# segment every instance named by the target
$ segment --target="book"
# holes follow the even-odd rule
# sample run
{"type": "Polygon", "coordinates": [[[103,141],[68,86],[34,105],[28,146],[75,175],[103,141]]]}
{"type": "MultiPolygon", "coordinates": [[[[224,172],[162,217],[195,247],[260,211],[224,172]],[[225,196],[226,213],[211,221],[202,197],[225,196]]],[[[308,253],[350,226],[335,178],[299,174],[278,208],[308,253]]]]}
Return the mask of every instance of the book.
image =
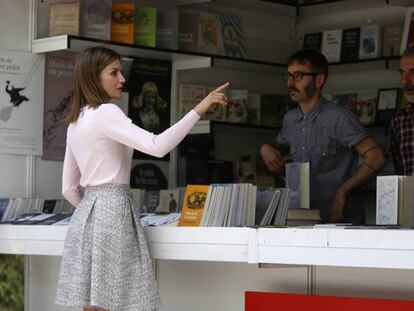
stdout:
{"type": "Polygon", "coordinates": [[[404,23],[398,23],[396,24],[383,25],[382,36],[382,55],[383,57],[400,55],[399,51],[400,51],[402,39],[404,28],[404,23]]]}
{"type": "Polygon", "coordinates": [[[380,33],[379,35],[380,28],[378,24],[371,25],[365,25],[361,26],[360,38],[359,53],[359,58],[361,59],[374,58],[379,57],[379,43],[380,33]]]}
{"type": "Polygon", "coordinates": [[[112,0],[81,0],[80,23],[80,30],[81,36],[98,39],[105,40],[110,40],[111,34],[111,22],[112,4],[112,0]]]}
{"type": "Polygon", "coordinates": [[[183,204],[182,208],[181,217],[179,222],[179,226],[199,226],[203,212],[209,186],[207,185],[187,185],[183,204]]]}
{"type": "Polygon", "coordinates": [[[359,26],[354,28],[345,29],[343,30],[342,39],[341,52],[341,56],[340,58],[341,62],[347,62],[354,61],[358,60],[359,54],[360,34],[360,30],[359,26]]]}
{"type": "Polygon", "coordinates": [[[178,205],[180,197],[180,191],[177,189],[162,189],[164,190],[160,190],[159,199],[159,203],[156,209],[157,214],[158,213],[177,213],[178,211],[178,205]]]}
{"type": "Polygon", "coordinates": [[[309,177],[309,162],[291,162],[285,164],[286,180],[286,187],[290,189],[289,204],[289,209],[294,208],[310,209],[310,200],[309,177]]]}
{"type": "Polygon", "coordinates": [[[49,27],[49,36],[56,36],[65,34],[76,35],[80,35],[80,0],[54,0],[50,2],[49,27]]]}
{"type": "Polygon", "coordinates": [[[73,88],[74,78],[73,73],[76,57],[76,53],[64,51],[47,53],[45,57],[45,77],[44,100],[43,129],[43,149],[42,160],[46,160],[63,161],[65,153],[66,143],[66,135],[68,124],[65,120],[70,111],[73,97],[73,88]]]}
{"type": "Polygon", "coordinates": [[[198,47],[199,33],[199,16],[198,12],[192,11],[179,11],[179,23],[178,44],[179,50],[186,51],[197,51],[198,47]]]}
{"type": "Polygon", "coordinates": [[[406,9],[406,13],[404,25],[403,35],[401,43],[400,54],[401,54],[408,48],[413,46],[414,44],[414,7],[409,7],[406,9]]]}
{"type": "Polygon", "coordinates": [[[322,45],[322,32],[319,32],[315,33],[308,33],[304,35],[303,45],[303,49],[309,49],[314,50],[321,51],[322,45]]]}
{"type": "Polygon", "coordinates": [[[248,100],[248,91],[244,90],[228,90],[227,119],[228,122],[243,123],[247,123],[247,110],[246,108],[248,100]]]}
{"type": "Polygon", "coordinates": [[[157,9],[154,7],[136,7],[134,15],[134,44],[152,47],[156,47],[157,23],[157,9]]]}
{"type": "Polygon", "coordinates": [[[262,123],[260,119],[261,115],[260,111],[261,103],[261,94],[248,92],[248,98],[246,106],[247,114],[247,123],[252,124],[258,125],[262,123]]]}
{"type": "Polygon", "coordinates": [[[414,226],[414,176],[404,176],[393,175],[389,176],[377,176],[376,207],[376,225],[399,225],[411,227],[414,226]]]}
{"type": "MultiPolygon", "coordinates": [[[[133,123],[146,130],[155,134],[159,134],[165,130],[170,126],[171,96],[171,85],[172,65],[171,61],[139,58],[134,58],[132,63],[130,80],[134,82],[129,84],[129,104],[128,113],[133,123]]],[[[147,159],[151,157],[134,150],[134,158],[143,158],[147,159]]],[[[168,160],[169,156],[168,153],[162,160],[168,160]]]]}
{"type": "MultiPolygon", "coordinates": [[[[203,85],[179,84],[179,94],[178,98],[179,110],[179,116],[182,117],[190,111],[205,97],[206,93],[206,87],[203,85]]],[[[213,114],[210,110],[209,115],[213,114]]],[[[214,108],[208,109],[214,111],[214,108]]]]}
{"type": "Polygon", "coordinates": [[[222,35],[218,18],[216,14],[204,12],[199,11],[198,14],[198,42],[197,51],[210,54],[220,55],[224,55],[224,49],[222,35]]]}
{"type": "Polygon", "coordinates": [[[340,60],[341,53],[342,35],[342,29],[338,29],[334,30],[329,30],[323,31],[322,44],[322,49],[321,51],[329,62],[339,62],[340,60]]]}
{"type": "Polygon", "coordinates": [[[111,40],[113,41],[131,44],[135,43],[134,42],[134,21],[135,5],[132,3],[113,3],[112,6],[111,34],[111,40]]]}
{"type": "Polygon", "coordinates": [[[219,32],[221,29],[221,36],[223,43],[224,55],[231,57],[238,58],[247,58],[247,50],[245,44],[245,39],[242,22],[236,15],[224,14],[218,14],[219,26],[219,32]]]}
{"type": "Polygon", "coordinates": [[[165,48],[173,50],[178,50],[179,15],[178,10],[157,9],[157,13],[156,30],[157,28],[156,37],[156,46],[161,48],[165,48]]]}
{"type": "Polygon", "coordinates": [[[366,90],[357,92],[356,111],[357,115],[360,122],[364,125],[370,125],[375,124],[376,111],[377,103],[377,90],[366,90]]]}
{"type": "Polygon", "coordinates": [[[357,98],[357,94],[353,92],[348,92],[346,93],[341,93],[335,94],[334,99],[333,97],[333,102],[339,106],[355,114],[357,114],[356,106],[357,98]]]}
{"type": "Polygon", "coordinates": [[[148,213],[155,213],[156,210],[159,204],[160,190],[146,190],[144,196],[143,206],[143,210],[148,213]]]}

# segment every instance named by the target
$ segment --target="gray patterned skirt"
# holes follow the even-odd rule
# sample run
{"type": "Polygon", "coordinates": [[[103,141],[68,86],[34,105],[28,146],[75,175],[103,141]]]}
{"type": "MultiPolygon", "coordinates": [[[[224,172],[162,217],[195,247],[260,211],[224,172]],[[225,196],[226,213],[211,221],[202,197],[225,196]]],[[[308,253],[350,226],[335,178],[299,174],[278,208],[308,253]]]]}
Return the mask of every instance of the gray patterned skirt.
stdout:
{"type": "Polygon", "coordinates": [[[87,186],[82,200],[75,210],[68,228],[63,253],[59,280],[56,295],[56,303],[61,305],[83,307],[98,307],[113,311],[146,311],[157,309],[160,303],[157,285],[138,213],[132,203],[129,186],[118,184],[105,184],[97,186],[87,186]]]}

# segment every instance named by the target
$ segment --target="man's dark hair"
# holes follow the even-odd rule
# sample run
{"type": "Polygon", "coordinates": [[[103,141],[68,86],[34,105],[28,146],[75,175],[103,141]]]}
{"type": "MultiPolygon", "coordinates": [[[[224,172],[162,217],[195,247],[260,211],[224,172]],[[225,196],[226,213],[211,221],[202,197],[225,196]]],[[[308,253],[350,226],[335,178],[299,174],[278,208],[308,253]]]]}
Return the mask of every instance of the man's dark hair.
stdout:
{"type": "Polygon", "coordinates": [[[296,52],[289,57],[288,62],[288,66],[294,62],[298,62],[301,64],[308,64],[313,72],[316,72],[328,76],[329,72],[328,66],[328,62],[326,58],[323,54],[316,50],[307,49],[303,49],[296,52]]]}
{"type": "Polygon", "coordinates": [[[412,56],[414,55],[414,46],[410,46],[412,47],[407,48],[402,54],[403,57],[407,57],[412,56]]]}

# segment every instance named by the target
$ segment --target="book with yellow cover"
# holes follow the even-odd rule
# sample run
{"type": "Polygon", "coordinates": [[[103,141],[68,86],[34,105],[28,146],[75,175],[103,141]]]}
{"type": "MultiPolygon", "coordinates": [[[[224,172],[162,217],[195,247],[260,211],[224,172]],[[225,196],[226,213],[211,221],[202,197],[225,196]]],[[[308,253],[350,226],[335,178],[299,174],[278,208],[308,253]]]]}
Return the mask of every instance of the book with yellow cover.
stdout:
{"type": "Polygon", "coordinates": [[[207,185],[187,185],[186,190],[185,196],[182,209],[181,217],[179,222],[179,226],[199,226],[203,212],[208,190],[209,186],[207,185]]]}

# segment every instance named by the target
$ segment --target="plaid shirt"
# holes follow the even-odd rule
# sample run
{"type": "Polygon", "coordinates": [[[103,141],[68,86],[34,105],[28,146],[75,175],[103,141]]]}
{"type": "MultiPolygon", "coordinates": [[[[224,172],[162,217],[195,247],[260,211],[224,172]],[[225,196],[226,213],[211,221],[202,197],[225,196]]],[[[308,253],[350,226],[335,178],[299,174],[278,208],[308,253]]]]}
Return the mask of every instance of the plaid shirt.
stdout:
{"type": "MultiPolygon", "coordinates": [[[[337,190],[356,170],[359,156],[351,147],[369,136],[367,132],[353,113],[321,98],[308,114],[304,115],[299,108],[290,111],[284,116],[283,127],[277,138],[278,143],[289,147],[294,162],[309,162],[310,168],[310,205],[312,209],[319,209],[323,220],[328,222],[330,215],[330,207],[337,190]]],[[[358,222],[355,218],[363,218],[363,213],[359,216],[350,214],[347,221],[358,222]]],[[[347,206],[355,203],[350,195],[347,200],[347,206]]],[[[355,209],[351,205],[350,209],[355,209]]]]}
{"type": "Polygon", "coordinates": [[[396,170],[398,174],[414,176],[414,119],[413,104],[409,104],[407,108],[397,112],[391,121],[390,130],[390,139],[391,137],[390,152],[393,157],[396,170]]]}

